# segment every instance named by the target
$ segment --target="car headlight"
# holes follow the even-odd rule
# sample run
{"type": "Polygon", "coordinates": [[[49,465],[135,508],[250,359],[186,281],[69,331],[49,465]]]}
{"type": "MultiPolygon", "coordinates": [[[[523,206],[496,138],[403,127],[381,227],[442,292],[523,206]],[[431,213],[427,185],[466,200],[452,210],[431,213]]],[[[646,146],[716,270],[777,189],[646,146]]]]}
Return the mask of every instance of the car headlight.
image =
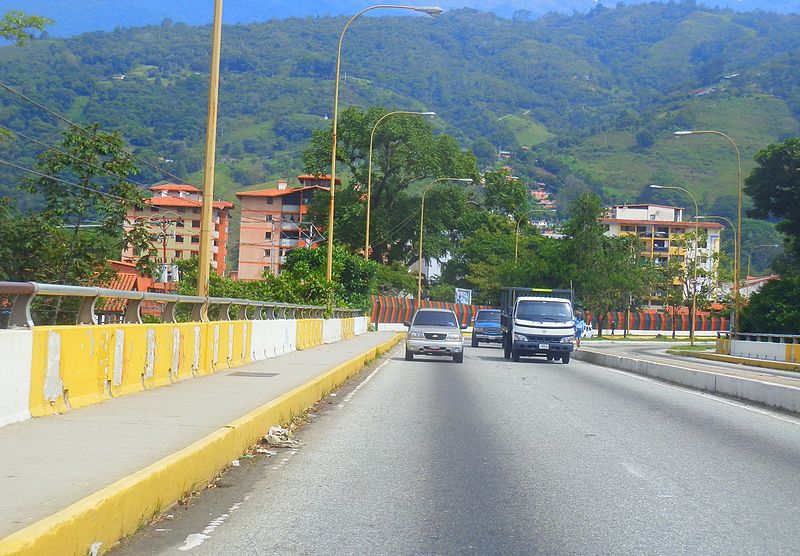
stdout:
{"type": "Polygon", "coordinates": [[[514,336],[514,340],[517,341],[527,341],[527,337],[525,335],[521,334],[516,334],[515,332],[514,336]]]}
{"type": "Polygon", "coordinates": [[[461,338],[461,334],[459,333],[449,333],[447,336],[447,340],[460,340],[461,338]]]}
{"type": "Polygon", "coordinates": [[[569,337],[565,337],[561,338],[561,343],[572,343],[575,339],[575,337],[573,336],[567,336],[569,337]]]}
{"type": "Polygon", "coordinates": [[[424,333],[415,331],[411,331],[413,332],[409,332],[409,338],[415,338],[420,339],[424,338],[424,333]]]}

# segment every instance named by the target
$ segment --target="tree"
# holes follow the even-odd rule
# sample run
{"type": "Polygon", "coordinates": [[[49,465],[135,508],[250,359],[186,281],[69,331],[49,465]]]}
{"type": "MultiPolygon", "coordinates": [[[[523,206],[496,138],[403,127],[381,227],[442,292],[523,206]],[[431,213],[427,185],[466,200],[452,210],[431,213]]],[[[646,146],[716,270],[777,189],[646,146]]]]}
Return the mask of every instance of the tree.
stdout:
{"type": "MultiPolygon", "coordinates": [[[[29,265],[24,266],[27,279],[64,284],[102,284],[114,274],[107,268],[107,259],[117,257],[129,245],[141,256],[138,265],[144,272],[153,271],[152,251],[144,222],[138,223],[131,229],[123,230],[123,223],[129,211],[144,204],[144,192],[127,177],[139,172],[118,134],[100,131],[98,123],[85,128],[71,127],[65,131],[58,147],[41,153],[37,165],[38,177],[23,180],[22,187],[40,198],[42,210],[34,216],[28,217],[28,225],[34,223],[43,226],[42,233],[47,240],[36,246],[41,250],[36,257],[28,257],[29,265]]],[[[20,250],[30,249],[31,244],[7,245],[19,257],[27,257],[20,250]]]]}
{"type": "Polygon", "coordinates": [[[524,182],[520,179],[511,175],[508,170],[504,169],[499,171],[487,172],[484,175],[485,186],[484,205],[487,209],[502,215],[507,215],[517,218],[524,216],[528,211],[530,206],[528,190],[524,182]]]}
{"type": "Polygon", "coordinates": [[[747,306],[742,310],[740,327],[743,332],[752,332],[795,335],[800,334],[800,306],[797,302],[800,297],[800,275],[795,275],[767,282],[760,290],[752,295],[747,306]]]}
{"type": "Polygon", "coordinates": [[[753,216],[763,218],[771,217],[784,218],[775,227],[787,236],[788,249],[800,264],[800,169],[800,138],[792,138],[780,143],[769,145],[755,154],[755,161],[759,164],[746,179],[744,188],[746,193],[753,199],[754,207],[751,212],[753,216]]]}
{"type": "Polygon", "coordinates": [[[598,334],[602,336],[602,329],[605,316],[609,311],[629,307],[632,299],[640,299],[649,293],[652,279],[648,265],[639,255],[641,251],[641,242],[636,236],[605,237],[605,229],[599,221],[604,209],[597,194],[583,193],[571,206],[571,216],[563,228],[565,239],[563,263],[571,268],[577,296],[584,307],[596,317],[598,334]]]}
{"type": "Polygon", "coordinates": [[[12,41],[18,46],[24,45],[28,40],[33,39],[33,30],[43,31],[47,25],[54,23],[51,19],[40,16],[26,16],[23,12],[15,10],[10,10],[5,13],[0,21],[0,37],[12,41]]]}
{"type": "MultiPolygon", "coordinates": [[[[418,195],[425,181],[446,177],[477,179],[477,166],[473,154],[464,152],[453,138],[443,134],[434,136],[430,124],[421,117],[399,115],[382,121],[375,133],[372,171],[371,218],[371,257],[385,262],[400,261],[407,262],[411,254],[410,247],[415,236],[414,215],[420,210],[418,195]]],[[[355,250],[364,248],[365,197],[368,180],[368,158],[370,137],[376,121],[387,112],[382,108],[363,109],[349,106],[341,114],[338,126],[337,158],[349,172],[351,179],[336,189],[336,239],[355,250]]],[[[331,130],[320,130],[313,134],[310,147],[302,154],[306,172],[321,174],[330,170],[331,130]]],[[[318,195],[310,213],[316,223],[327,222],[328,199],[318,195]]],[[[446,186],[438,184],[425,200],[435,204],[436,191],[446,186]]],[[[435,225],[439,212],[431,211],[426,226],[435,225]]]]}

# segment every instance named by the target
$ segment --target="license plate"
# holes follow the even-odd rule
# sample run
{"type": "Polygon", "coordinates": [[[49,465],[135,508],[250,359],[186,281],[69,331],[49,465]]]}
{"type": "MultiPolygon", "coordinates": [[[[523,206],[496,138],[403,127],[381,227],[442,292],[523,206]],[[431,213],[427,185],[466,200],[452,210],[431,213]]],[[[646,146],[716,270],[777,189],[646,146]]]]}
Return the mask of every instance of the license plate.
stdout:
{"type": "Polygon", "coordinates": [[[541,350],[545,350],[549,349],[549,344],[539,344],[539,349],[541,350]]]}

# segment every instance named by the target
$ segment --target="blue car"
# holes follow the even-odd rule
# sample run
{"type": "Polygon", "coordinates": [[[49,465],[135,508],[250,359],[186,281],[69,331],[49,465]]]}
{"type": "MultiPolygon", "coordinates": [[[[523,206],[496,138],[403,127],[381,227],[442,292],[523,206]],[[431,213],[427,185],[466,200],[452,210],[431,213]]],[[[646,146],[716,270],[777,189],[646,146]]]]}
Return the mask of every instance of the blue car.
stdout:
{"type": "Polygon", "coordinates": [[[500,310],[479,310],[476,315],[473,325],[471,344],[472,347],[478,347],[479,342],[502,344],[502,334],[500,318],[500,310]]]}

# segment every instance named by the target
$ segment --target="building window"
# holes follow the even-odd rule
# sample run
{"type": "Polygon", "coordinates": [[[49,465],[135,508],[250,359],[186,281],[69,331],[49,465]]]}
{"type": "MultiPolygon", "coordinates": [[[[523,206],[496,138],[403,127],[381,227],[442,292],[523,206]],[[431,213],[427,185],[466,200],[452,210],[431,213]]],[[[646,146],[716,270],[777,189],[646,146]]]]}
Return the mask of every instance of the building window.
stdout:
{"type": "Polygon", "coordinates": [[[177,207],[176,210],[177,213],[184,213],[185,211],[185,207],[177,207]]]}
{"type": "Polygon", "coordinates": [[[198,214],[200,213],[200,209],[198,208],[193,208],[193,211],[192,209],[193,214],[198,214]]]}
{"type": "Polygon", "coordinates": [[[269,249],[265,249],[264,252],[264,256],[266,257],[270,257],[271,255],[271,250],[269,249]]]}
{"type": "Polygon", "coordinates": [[[214,247],[218,246],[218,240],[213,240],[213,246],[216,246],[214,247]]]}
{"type": "Polygon", "coordinates": [[[181,235],[176,235],[175,238],[175,242],[178,243],[183,243],[184,241],[184,237],[181,235]]]}
{"type": "Polygon", "coordinates": [[[155,213],[160,212],[160,208],[158,207],[153,206],[152,208],[151,206],[151,212],[155,213]]]}
{"type": "Polygon", "coordinates": [[[268,205],[272,205],[274,201],[275,200],[271,197],[268,197],[266,200],[266,204],[268,205]]]}
{"type": "Polygon", "coordinates": [[[177,259],[181,259],[183,256],[183,251],[179,250],[176,250],[175,253],[175,258],[177,259]]]}
{"type": "Polygon", "coordinates": [[[271,231],[267,231],[266,233],[265,231],[265,239],[269,240],[270,239],[272,238],[272,233],[271,231]]]}
{"type": "Polygon", "coordinates": [[[192,223],[192,227],[195,228],[199,228],[200,226],[200,221],[198,220],[193,220],[192,223]]]}
{"type": "Polygon", "coordinates": [[[185,224],[183,220],[177,220],[176,223],[176,227],[184,228],[185,224]]]}
{"type": "Polygon", "coordinates": [[[197,236],[193,236],[191,239],[191,243],[195,244],[199,244],[200,240],[201,239],[197,236]]]}

